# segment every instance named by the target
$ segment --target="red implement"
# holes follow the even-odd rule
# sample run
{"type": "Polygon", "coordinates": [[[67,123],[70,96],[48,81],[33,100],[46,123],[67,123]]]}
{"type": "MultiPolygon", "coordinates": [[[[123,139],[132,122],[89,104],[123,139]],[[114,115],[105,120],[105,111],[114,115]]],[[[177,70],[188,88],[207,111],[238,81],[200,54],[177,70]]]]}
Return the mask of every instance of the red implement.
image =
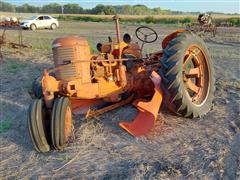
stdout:
{"type": "Polygon", "coordinates": [[[161,77],[154,71],[153,71],[150,77],[154,84],[155,88],[154,87],[155,92],[151,100],[152,101],[146,102],[138,100],[137,100],[133,103],[135,106],[139,111],[138,115],[137,116],[134,120],[134,121],[130,123],[128,122],[121,122],[119,125],[133,136],[141,136],[147,134],[154,126],[155,120],[156,122],[157,117],[162,101],[163,94],[160,88],[161,77]]]}

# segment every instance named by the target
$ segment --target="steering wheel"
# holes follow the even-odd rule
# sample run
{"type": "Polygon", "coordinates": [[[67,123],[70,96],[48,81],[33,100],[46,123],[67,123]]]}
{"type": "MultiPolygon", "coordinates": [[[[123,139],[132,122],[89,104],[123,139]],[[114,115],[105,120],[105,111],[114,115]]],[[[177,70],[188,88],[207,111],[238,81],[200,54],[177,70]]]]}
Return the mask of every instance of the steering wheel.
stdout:
{"type": "Polygon", "coordinates": [[[146,26],[141,26],[137,28],[135,32],[136,37],[141,41],[147,43],[152,43],[156,41],[158,37],[158,36],[155,30],[153,30],[153,29],[146,26]]]}

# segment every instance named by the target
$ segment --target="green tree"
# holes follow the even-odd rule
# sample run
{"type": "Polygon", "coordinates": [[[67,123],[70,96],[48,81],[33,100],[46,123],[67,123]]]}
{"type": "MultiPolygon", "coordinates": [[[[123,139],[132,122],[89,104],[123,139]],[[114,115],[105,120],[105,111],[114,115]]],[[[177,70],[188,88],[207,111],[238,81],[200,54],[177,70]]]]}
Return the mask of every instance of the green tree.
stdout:
{"type": "Polygon", "coordinates": [[[24,4],[21,6],[17,6],[16,9],[17,12],[31,13],[35,13],[39,12],[40,8],[38,7],[32,6],[28,4],[24,4]]]}
{"type": "Polygon", "coordinates": [[[114,6],[105,6],[103,9],[104,14],[107,15],[112,15],[116,14],[116,10],[114,6]]]}
{"type": "Polygon", "coordinates": [[[132,15],[134,11],[132,6],[128,5],[124,5],[123,8],[123,10],[124,14],[128,14],[132,15]]]}
{"type": "Polygon", "coordinates": [[[101,4],[98,4],[96,7],[92,8],[91,13],[94,14],[104,14],[104,8],[105,6],[101,4]]]}
{"type": "Polygon", "coordinates": [[[135,15],[146,15],[150,14],[150,10],[147,6],[143,5],[135,5],[134,7],[133,5],[133,10],[135,15]]]}
{"type": "Polygon", "coordinates": [[[62,7],[64,7],[64,13],[69,14],[76,14],[83,13],[83,8],[78,5],[80,4],[66,4],[62,7]]]}
{"type": "Polygon", "coordinates": [[[157,15],[163,14],[162,13],[162,11],[160,7],[156,7],[158,8],[153,8],[152,10],[152,14],[157,15]]]}
{"type": "Polygon", "coordinates": [[[46,5],[45,5],[41,8],[41,12],[46,13],[62,13],[62,6],[60,4],[56,3],[51,3],[46,5]]]}
{"type": "Polygon", "coordinates": [[[0,2],[0,11],[7,12],[15,12],[16,8],[15,10],[15,5],[12,5],[12,4],[1,1],[0,2]]]}

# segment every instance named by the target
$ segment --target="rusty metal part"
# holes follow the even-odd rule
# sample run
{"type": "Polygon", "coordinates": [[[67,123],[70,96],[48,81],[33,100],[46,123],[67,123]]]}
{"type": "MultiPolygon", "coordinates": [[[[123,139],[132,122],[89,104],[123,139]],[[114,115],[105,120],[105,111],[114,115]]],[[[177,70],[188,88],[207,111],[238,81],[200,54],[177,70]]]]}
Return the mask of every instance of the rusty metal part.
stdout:
{"type": "Polygon", "coordinates": [[[165,49],[170,41],[176,37],[178,33],[181,33],[187,31],[184,29],[178,29],[178,30],[170,34],[163,39],[162,44],[162,48],[165,49]]]}
{"type": "Polygon", "coordinates": [[[67,141],[70,136],[72,132],[72,113],[70,107],[68,106],[66,110],[65,119],[64,124],[65,122],[64,127],[64,141],[67,142],[67,141]]]}
{"type": "Polygon", "coordinates": [[[89,110],[90,109],[93,107],[97,106],[103,103],[104,101],[100,99],[76,99],[72,98],[70,99],[71,103],[71,108],[74,114],[86,114],[89,110]]]}
{"type": "Polygon", "coordinates": [[[1,51],[4,46],[11,48],[18,49],[17,53],[18,52],[23,48],[31,48],[31,46],[23,43],[23,38],[22,29],[17,22],[5,21],[7,22],[0,22],[0,30],[3,30],[2,35],[0,35],[0,58],[3,58],[2,53],[1,51]],[[12,30],[18,31],[17,42],[12,42],[8,40],[7,35],[7,31],[14,31],[12,30]]]}
{"type": "Polygon", "coordinates": [[[119,16],[116,15],[112,18],[115,20],[116,30],[117,42],[119,47],[118,52],[119,50],[119,54],[118,58],[121,58],[122,51],[121,46],[120,31],[119,18],[120,20],[119,16]]]}
{"type": "Polygon", "coordinates": [[[69,36],[70,37],[59,38],[53,41],[52,46],[53,52],[53,56],[55,67],[57,67],[61,66],[65,64],[69,64],[65,69],[64,70],[60,70],[56,72],[56,78],[59,80],[65,80],[78,79],[81,75],[82,81],[83,82],[90,82],[91,80],[90,73],[90,63],[86,62],[87,63],[81,63],[77,65],[75,64],[70,64],[71,63],[72,62],[73,63],[82,59],[91,59],[90,50],[88,43],[84,38],[79,37],[69,36]]]}
{"type": "Polygon", "coordinates": [[[125,100],[123,100],[114,104],[108,106],[100,109],[96,110],[89,109],[85,116],[87,119],[98,116],[104,113],[112,110],[122,106],[128,104],[133,100],[134,96],[133,95],[129,97],[125,100]]]}
{"type": "Polygon", "coordinates": [[[211,32],[213,35],[214,36],[216,35],[217,27],[215,23],[214,25],[213,19],[210,14],[204,13],[203,14],[199,14],[197,21],[197,22],[190,24],[186,26],[186,29],[200,35],[200,33],[202,33],[211,32]]]}
{"type": "Polygon", "coordinates": [[[19,27],[20,25],[19,21],[13,22],[15,21],[4,21],[0,22],[0,27],[19,27]]]}
{"type": "Polygon", "coordinates": [[[41,82],[42,86],[43,96],[44,94],[44,100],[47,108],[51,108],[53,104],[54,98],[54,92],[58,91],[60,86],[58,81],[52,76],[49,75],[46,69],[45,68],[41,82]]]}
{"type": "Polygon", "coordinates": [[[141,48],[140,48],[138,44],[131,43],[133,44],[130,44],[127,46],[123,48],[122,55],[129,55],[129,54],[134,56],[134,57],[138,59],[142,58],[141,48]]]}
{"type": "Polygon", "coordinates": [[[187,90],[187,92],[192,101],[195,105],[201,105],[205,100],[208,95],[209,91],[209,81],[210,73],[208,68],[208,64],[205,53],[204,52],[200,46],[196,45],[191,45],[186,52],[184,59],[183,68],[183,78],[185,86],[187,90]]]}
{"type": "Polygon", "coordinates": [[[198,20],[199,24],[204,25],[211,25],[213,22],[213,20],[210,14],[205,13],[201,13],[200,15],[199,13],[198,20]]]}
{"type": "Polygon", "coordinates": [[[156,121],[160,107],[162,103],[163,96],[162,92],[160,88],[161,78],[154,70],[151,75],[151,80],[153,81],[154,85],[154,90],[155,92],[151,100],[152,101],[147,102],[139,100],[135,100],[134,104],[139,111],[139,112],[136,118],[131,123],[127,122],[122,122],[118,125],[134,136],[141,136],[147,134],[154,126],[154,122],[156,121]]]}

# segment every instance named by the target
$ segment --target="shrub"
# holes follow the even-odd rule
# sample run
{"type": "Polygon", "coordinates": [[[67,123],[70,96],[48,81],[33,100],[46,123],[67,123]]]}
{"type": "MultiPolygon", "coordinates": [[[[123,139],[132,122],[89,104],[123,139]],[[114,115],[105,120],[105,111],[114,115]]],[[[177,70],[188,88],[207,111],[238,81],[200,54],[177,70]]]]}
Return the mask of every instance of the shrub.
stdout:
{"type": "Polygon", "coordinates": [[[181,20],[179,20],[180,23],[185,24],[192,23],[192,18],[188,17],[185,18],[181,20]]]}
{"type": "Polygon", "coordinates": [[[227,21],[231,23],[231,24],[235,26],[240,27],[240,18],[238,17],[234,18],[229,18],[227,21]]]}
{"type": "Polygon", "coordinates": [[[155,23],[155,20],[153,16],[148,16],[144,18],[144,22],[148,23],[147,24],[151,23],[155,23]]]}

